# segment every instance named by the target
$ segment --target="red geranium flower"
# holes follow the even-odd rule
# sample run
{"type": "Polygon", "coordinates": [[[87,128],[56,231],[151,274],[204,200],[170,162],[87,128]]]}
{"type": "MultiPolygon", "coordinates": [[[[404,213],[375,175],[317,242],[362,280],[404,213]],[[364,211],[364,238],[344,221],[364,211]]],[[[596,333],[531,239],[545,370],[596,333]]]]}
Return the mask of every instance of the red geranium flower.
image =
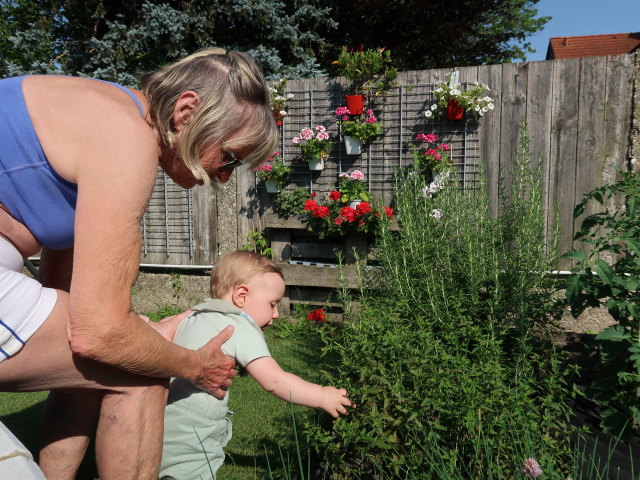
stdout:
{"type": "Polygon", "coordinates": [[[356,210],[348,206],[344,206],[346,207],[343,207],[340,213],[346,220],[350,222],[354,222],[357,219],[356,210]]]}
{"type": "Polygon", "coordinates": [[[317,206],[312,209],[312,215],[315,217],[319,218],[323,218],[329,216],[330,214],[329,208],[326,206],[317,206]]]}
{"type": "Polygon", "coordinates": [[[344,220],[341,216],[334,218],[334,223],[335,225],[339,225],[344,222],[344,220]]]}
{"type": "Polygon", "coordinates": [[[319,309],[315,310],[314,310],[309,313],[307,317],[307,320],[311,321],[320,322],[325,322],[326,320],[326,316],[322,308],[319,309]]]}
{"type": "Polygon", "coordinates": [[[385,215],[390,218],[393,217],[394,213],[394,212],[393,208],[389,207],[385,207],[385,215]]]}
{"type": "Polygon", "coordinates": [[[357,216],[361,216],[371,212],[371,207],[369,203],[363,201],[356,206],[356,214],[357,216]]]}
{"type": "Polygon", "coordinates": [[[329,194],[328,196],[330,200],[335,201],[340,200],[341,197],[341,193],[338,191],[334,191],[336,190],[329,192],[329,194]]]}
{"type": "Polygon", "coordinates": [[[311,211],[315,208],[317,207],[317,203],[313,200],[307,200],[304,205],[304,210],[307,211],[311,211]]]}

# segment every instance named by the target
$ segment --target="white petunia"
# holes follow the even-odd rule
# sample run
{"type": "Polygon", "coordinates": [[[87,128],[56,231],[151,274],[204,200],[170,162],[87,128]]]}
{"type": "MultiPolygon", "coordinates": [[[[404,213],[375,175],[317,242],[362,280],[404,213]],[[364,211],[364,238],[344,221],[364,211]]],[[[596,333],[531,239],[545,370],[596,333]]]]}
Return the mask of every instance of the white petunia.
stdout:
{"type": "Polygon", "coordinates": [[[432,104],[434,105],[431,105],[430,109],[433,111],[435,111],[438,107],[438,105],[436,104],[432,104]]]}
{"type": "Polygon", "coordinates": [[[424,112],[425,117],[428,118],[432,117],[433,113],[429,110],[428,110],[424,112]]]}
{"type": "Polygon", "coordinates": [[[440,209],[433,209],[429,215],[431,217],[435,219],[439,219],[442,217],[442,213],[440,209]]]}

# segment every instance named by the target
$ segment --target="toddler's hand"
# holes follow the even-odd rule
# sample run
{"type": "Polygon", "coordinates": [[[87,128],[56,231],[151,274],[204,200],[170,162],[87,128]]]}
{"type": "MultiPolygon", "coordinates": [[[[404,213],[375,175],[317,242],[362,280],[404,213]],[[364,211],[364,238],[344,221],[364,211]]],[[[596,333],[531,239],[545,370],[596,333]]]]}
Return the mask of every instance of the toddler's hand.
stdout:
{"type": "Polygon", "coordinates": [[[332,386],[323,386],[322,391],[323,395],[321,408],[334,417],[332,418],[337,418],[341,414],[346,415],[347,411],[345,407],[355,407],[355,405],[349,400],[347,391],[344,389],[338,389],[332,386]]]}

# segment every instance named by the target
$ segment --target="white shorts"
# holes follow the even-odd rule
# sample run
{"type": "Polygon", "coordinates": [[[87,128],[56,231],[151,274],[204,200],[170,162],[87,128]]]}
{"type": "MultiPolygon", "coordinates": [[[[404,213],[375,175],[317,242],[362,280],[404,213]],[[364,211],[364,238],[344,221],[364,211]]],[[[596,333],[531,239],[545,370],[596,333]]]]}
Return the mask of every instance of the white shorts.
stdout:
{"type": "Polygon", "coordinates": [[[19,351],[26,342],[44,322],[54,308],[57,298],[56,290],[44,287],[36,280],[23,274],[23,258],[15,247],[8,241],[0,235],[0,361],[10,357],[19,351]]]}

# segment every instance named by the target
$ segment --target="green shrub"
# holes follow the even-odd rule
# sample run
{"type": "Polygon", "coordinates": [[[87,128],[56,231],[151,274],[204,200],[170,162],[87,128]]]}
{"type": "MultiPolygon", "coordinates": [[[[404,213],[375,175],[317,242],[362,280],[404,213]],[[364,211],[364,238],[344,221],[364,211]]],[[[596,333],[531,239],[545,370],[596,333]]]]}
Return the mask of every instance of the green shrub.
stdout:
{"type": "Polygon", "coordinates": [[[640,237],[640,174],[636,172],[621,172],[621,180],[613,184],[602,186],[585,195],[583,201],[574,209],[574,219],[583,214],[588,206],[594,204],[602,210],[585,218],[575,238],[583,243],[586,251],[574,250],[564,255],[576,261],[576,265],[567,281],[567,299],[575,316],[579,315],[586,307],[605,305],[617,324],[609,327],[595,337],[595,347],[600,365],[600,371],[587,390],[587,395],[602,407],[603,429],[607,434],[626,435],[640,426],[640,237]],[[609,265],[602,256],[612,256],[616,259],[609,265]]]}
{"type": "Polygon", "coordinates": [[[328,331],[324,338],[327,350],[337,356],[335,384],[346,387],[357,407],[335,423],[333,433],[315,426],[307,429],[313,444],[327,456],[333,478],[516,478],[513,473],[522,471],[522,460],[535,454],[541,465],[559,465],[567,473],[571,469],[567,399],[570,391],[563,380],[562,360],[550,341],[560,307],[553,299],[557,287],[546,273],[556,268],[555,240],[546,245],[540,168],[530,168],[529,139],[523,127],[509,189],[503,188],[497,218],[493,218],[484,181],[463,191],[453,179],[441,189],[413,169],[398,173],[396,187],[400,231],[381,230],[375,253],[381,268],[360,270],[362,287],[354,299],[345,294],[345,314],[348,319],[336,335],[328,331]]]}

